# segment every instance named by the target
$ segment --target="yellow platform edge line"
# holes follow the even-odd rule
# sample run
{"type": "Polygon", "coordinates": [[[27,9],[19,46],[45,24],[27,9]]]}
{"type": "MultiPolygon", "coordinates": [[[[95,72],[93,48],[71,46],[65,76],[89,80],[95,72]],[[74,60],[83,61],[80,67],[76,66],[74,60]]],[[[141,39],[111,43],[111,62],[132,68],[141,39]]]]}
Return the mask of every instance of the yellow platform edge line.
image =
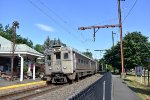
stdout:
{"type": "Polygon", "coordinates": [[[22,84],[13,85],[9,86],[0,87],[0,90],[10,89],[20,87],[32,85],[37,84],[47,83],[44,81],[40,81],[38,82],[33,82],[22,84]]]}

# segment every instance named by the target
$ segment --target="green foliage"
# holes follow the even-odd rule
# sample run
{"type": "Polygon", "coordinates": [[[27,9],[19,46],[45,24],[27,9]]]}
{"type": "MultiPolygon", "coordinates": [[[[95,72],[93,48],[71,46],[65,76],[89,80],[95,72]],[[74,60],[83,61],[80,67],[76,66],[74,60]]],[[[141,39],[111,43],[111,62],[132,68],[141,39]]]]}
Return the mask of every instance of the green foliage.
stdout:
{"type": "Polygon", "coordinates": [[[150,43],[148,41],[148,37],[143,36],[140,32],[131,32],[133,33],[128,33],[124,38],[124,53],[125,51],[124,56],[127,69],[128,68],[136,67],[138,65],[142,65],[146,62],[143,60],[150,58],[150,53],[149,55],[150,50],[149,47],[150,43]]]}
{"type": "Polygon", "coordinates": [[[120,68],[121,64],[120,59],[121,61],[120,52],[120,43],[118,42],[119,43],[110,49],[106,50],[105,55],[104,53],[104,58],[106,63],[111,65],[111,66],[116,68],[120,70],[121,70],[121,66],[120,68]]]}
{"type": "Polygon", "coordinates": [[[53,41],[50,40],[49,36],[48,36],[43,45],[43,48],[44,50],[52,47],[53,41]]]}
{"type": "MultiPolygon", "coordinates": [[[[19,44],[25,44],[32,48],[33,48],[38,51],[41,52],[43,52],[43,50],[53,47],[55,45],[66,46],[66,44],[62,43],[60,40],[60,39],[55,40],[57,39],[51,40],[50,39],[48,36],[43,45],[38,44],[33,47],[33,42],[27,38],[24,38],[19,35],[16,34],[16,43],[19,44]]],[[[11,41],[13,41],[13,28],[9,26],[9,24],[4,27],[1,23],[0,25],[0,36],[1,36],[11,41]]]]}
{"type": "MultiPolygon", "coordinates": [[[[0,25],[0,35],[5,38],[11,41],[13,40],[13,28],[9,26],[9,24],[5,26],[5,29],[1,23],[0,25]]],[[[16,43],[19,44],[25,44],[32,48],[33,48],[33,42],[27,38],[24,38],[19,35],[16,35],[16,43]]]]}
{"type": "MultiPolygon", "coordinates": [[[[150,58],[150,43],[148,41],[148,37],[143,36],[140,32],[133,32],[131,33],[127,33],[123,39],[124,55],[124,62],[125,68],[130,69],[136,67],[138,65],[145,65],[146,68],[146,64],[145,59],[146,59],[150,58]]],[[[120,42],[118,42],[117,45],[116,45],[110,49],[106,51],[106,52],[104,56],[105,61],[109,64],[116,68],[121,70],[121,65],[120,48],[120,42]]]]}
{"type": "Polygon", "coordinates": [[[35,50],[39,52],[43,52],[43,46],[39,44],[36,44],[34,48],[35,50]]]}
{"type": "Polygon", "coordinates": [[[49,38],[49,35],[46,40],[44,42],[43,46],[43,50],[51,48],[54,46],[66,46],[66,44],[62,43],[58,37],[57,41],[56,39],[52,40],[49,38]]]}
{"type": "Polygon", "coordinates": [[[92,58],[92,53],[90,52],[83,52],[84,55],[90,58],[92,58]]]}
{"type": "Polygon", "coordinates": [[[113,71],[113,67],[110,65],[107,66],[107,71],[111,71],[112,72],[113,71]]]}

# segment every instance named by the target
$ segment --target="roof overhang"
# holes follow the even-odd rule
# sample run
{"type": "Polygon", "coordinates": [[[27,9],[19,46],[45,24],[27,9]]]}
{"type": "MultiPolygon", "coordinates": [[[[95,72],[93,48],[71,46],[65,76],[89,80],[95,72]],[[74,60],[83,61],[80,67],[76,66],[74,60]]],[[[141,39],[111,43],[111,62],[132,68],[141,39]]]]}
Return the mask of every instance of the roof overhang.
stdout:
{"type": "MultiPolygon", "coordinates": [[[[20,55],[24,56],[29,55],[39,58],[37,57],[41,57],[41,58],[45,56],[42,54],[38,54],[30,52],[14,52],[15,57],[16,56],[20,55]]],[[[0,52],[0,56],[12,56],[12,52],[0,52]]]]}

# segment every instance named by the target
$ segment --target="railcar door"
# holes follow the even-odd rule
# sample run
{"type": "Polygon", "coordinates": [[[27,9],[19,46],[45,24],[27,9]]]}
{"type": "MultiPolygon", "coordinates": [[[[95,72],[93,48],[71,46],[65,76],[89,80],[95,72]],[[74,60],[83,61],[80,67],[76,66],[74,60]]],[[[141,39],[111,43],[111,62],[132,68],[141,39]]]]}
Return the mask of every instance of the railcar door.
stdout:
{"type": "Polygon", "coordinates": [[[76,62],[77,64],[76,59],[76,55],[77,54],[73,53],[73,70],[76,70],[76,62]]]}
{"type": "Polygon", "coordinates": [[[53,60],[54,58],[53,65],[53,70],[52,68],[53,72],[62,72],[61,63],[61,52],[56,52],[55,51],[54,56],[53,60]]]}
{"type": "Polygon", "coordinates": [[[73,56],[72,51],[63,51],[62,54],[62,67],[63,73],[69,74],[67,73],[73,73],[73,56]]]}

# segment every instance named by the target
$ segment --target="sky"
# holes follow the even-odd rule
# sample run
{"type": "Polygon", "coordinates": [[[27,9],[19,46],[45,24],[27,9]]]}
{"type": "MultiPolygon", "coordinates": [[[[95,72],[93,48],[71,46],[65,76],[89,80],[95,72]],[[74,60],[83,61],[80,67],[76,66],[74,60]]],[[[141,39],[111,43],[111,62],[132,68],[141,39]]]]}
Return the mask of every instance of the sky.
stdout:
{"type": "MultiPolygon", "coordinates": [[[[95,41],[94,43],[93,35],[94,29],[82,30],[78,30],[79,27],[98,26],[118,24],[118,0],[0,0],[0,22],[3,26],[8,25],[12,26],[13,21],[19,21],[19,29],[17,29],[17,34],[32,41],[34,45],[39,44],[43,45],[44,42],[48,36],[52,39],[59,39],[68,46],[72,47],[82,52],[89,51],[93,53],[93,57],[98,59],[102,57],[104,52],[97,52],[93,50],[104,50],[108,49],[112,47],[112,31],[117,34],[114,34],[114,44],[116,44],[120,39],[119,27],[111,28],[107,28],[99,29],[96,34],[95,41]]],[[[150,7],[150,0],[126,0],[121,2],[121,8],[123,36],[129,32],[135,32],[133,31],[141,32],[145,36],[150,37],[150,11],[149,13],[150,7]]]]}

